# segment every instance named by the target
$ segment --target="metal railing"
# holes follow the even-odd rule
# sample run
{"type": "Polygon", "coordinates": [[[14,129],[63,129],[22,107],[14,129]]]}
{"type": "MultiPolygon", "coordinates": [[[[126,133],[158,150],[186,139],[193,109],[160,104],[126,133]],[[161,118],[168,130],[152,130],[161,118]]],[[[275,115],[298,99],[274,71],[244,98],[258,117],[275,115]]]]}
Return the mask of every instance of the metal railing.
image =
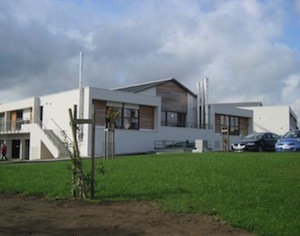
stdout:
{"type": "Polygon", "coordinates": [[[20,131],[23,124],[29,124],[32,122],[28,119],[24,119],[26,120],[20,119],[15,120],[17,121],[9,121],[0,123],[0,132],[18,132],[20,131]]]}
{"type": "Polygon", "coordinates": [[[192,142],[188,140],[184,141],[176,140],[157,140],[155,141],[154,142],[154,148],[157,149],[162,149],[171,148],[169,149],[178,148],[195,148],[195,142],[192,141],[192,142]]]}
{"type": "MultiPolygon", "coordinates": [[[[173,122],[171,123],[161,122],[161,126],[170,127],[192,128],[197,129],[198,126],[197,123],[193,122],[173,122]]],[[[199,127],[199,129],[209,129],[209,130],[213,129],[213,125],[211,124],[200,124],[199,127]]]]}

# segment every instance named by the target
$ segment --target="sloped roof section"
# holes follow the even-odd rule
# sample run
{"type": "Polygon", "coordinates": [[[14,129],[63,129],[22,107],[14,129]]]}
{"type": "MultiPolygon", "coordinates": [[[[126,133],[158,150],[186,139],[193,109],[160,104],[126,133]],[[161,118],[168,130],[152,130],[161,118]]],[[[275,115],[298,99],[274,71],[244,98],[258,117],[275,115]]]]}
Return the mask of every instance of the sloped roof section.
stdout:
{"type": "Polygon", "coordinates": [[[214,103],[217,105],[227,106],[234,107],[256,107],[263,106],[261,102],[240,102],[236,103],[214,103]]]}
{"type": "Polygon", "coordinates": [[[134,93],[142,92],[143,91],[157,86],[164,83],[172,81],[185,90],[191,94],[191,95],[196,96],[194,93],[179,82],[174,78],[167,78],[163,79],[152,81],[136,84],[114,88],[112,90],[124,91],[134,93]]]}

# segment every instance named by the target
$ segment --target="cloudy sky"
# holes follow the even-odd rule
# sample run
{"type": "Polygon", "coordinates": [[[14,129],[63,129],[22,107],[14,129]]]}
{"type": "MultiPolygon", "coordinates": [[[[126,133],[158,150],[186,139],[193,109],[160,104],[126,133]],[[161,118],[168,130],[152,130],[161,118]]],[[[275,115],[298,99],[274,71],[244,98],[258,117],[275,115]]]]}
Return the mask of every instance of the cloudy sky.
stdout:
{"type": "Polygon", "coordinates": [[[79,55],[83,50],[83,86],[110,88],[169,77],[175,78],[196,93],[196,83],[207,77],[209,81],[209,102],[229,102],[260,101],[265,105],[290,105],[300,119],[300,0],[12,0],[0,0],[0,102],[4,103],[17,99],[54,93],[78,87],[79,55]]]}

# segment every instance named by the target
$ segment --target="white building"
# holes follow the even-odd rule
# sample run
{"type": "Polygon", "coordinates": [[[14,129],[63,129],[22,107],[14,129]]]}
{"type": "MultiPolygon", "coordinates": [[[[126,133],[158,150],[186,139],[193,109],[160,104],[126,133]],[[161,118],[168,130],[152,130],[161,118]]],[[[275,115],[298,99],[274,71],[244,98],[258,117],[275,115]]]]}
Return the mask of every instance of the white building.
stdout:
{"type": "MultiPolygon", "coordinates": [[[[8,157],[16,159],[28,159],[33,160],[38,159],[57,158],[69,155],[67,150],[72,150],[70,145],[72,137],[70,123],[69,108],[73,111],[75,104],[78,110],[77,114],[85,119],[91,119],[95,111],[96,130],[95,155],[102,156],[104,152],[104,131],[106,127],[106,112],[109,107],[116,107],[120,113],[115,123],[115,155],[152,152],[155,150],[155,144],[170,141],[179,142],[186,141],[193,142],[197,139],[205,140],[206,148],[213,151],[222,151],[222,130],[223,126],[228,126],[231,141],[253,131],[253,111],[234,107],[225,107],[217,104],[209,105],[197,99],[197,95],[173,78],[169,78],[111,90],[88,87],[83,88],[83,90],[77,89],[40,97],[35,97],[15,102],[0,105],[0,143],[5,142],[8,148],[8,157]]],[[[90,124],[83,124],[80,131],[81,138],[79,145],[81,156],[91,156],[91,134],[92,128],[90,124]]]]}
{"type": "Polygon", "coordinates": [[[297,118],[295,114],[292,109],[288,106],[264,106],[260,107],[246,107],[242,109],[251,109],[253,112],[253,130],[256,132],[271,132],[275,133],[279,135],[283,135],[287,132],[292,129],[296,129],[297,127],[297,118]]]}
{"type": "Polygon", "coordinates": [[[288,106],[263,106],[261,102],[246,102],[242,103],[226,103],[218,104],[227,107],[235,107],[239,108],[253,111],[253,132],[272,132],[279,135],[283,135],[290,130],[294,129],[298,129],[297,124],[297,117],[292,109],[288,106]]]}

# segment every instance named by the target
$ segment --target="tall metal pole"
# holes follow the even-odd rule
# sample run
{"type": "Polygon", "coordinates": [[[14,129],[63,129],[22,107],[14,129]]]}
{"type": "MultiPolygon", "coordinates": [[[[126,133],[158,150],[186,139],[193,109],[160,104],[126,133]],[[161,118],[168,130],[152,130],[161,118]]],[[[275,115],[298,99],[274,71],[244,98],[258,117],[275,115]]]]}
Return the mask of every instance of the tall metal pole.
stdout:
{"type": "MultiPolygon", "coordinates": [[[[79,119],[83,119],[83,112],[84,94],[84,90],[82,84],[83,65],[83,52],[80,52],[79,65],[79,119]]],[[[83,125],[80,125],[79,128],[79,141],[82,141],[83,137],[83,125]]]]}

